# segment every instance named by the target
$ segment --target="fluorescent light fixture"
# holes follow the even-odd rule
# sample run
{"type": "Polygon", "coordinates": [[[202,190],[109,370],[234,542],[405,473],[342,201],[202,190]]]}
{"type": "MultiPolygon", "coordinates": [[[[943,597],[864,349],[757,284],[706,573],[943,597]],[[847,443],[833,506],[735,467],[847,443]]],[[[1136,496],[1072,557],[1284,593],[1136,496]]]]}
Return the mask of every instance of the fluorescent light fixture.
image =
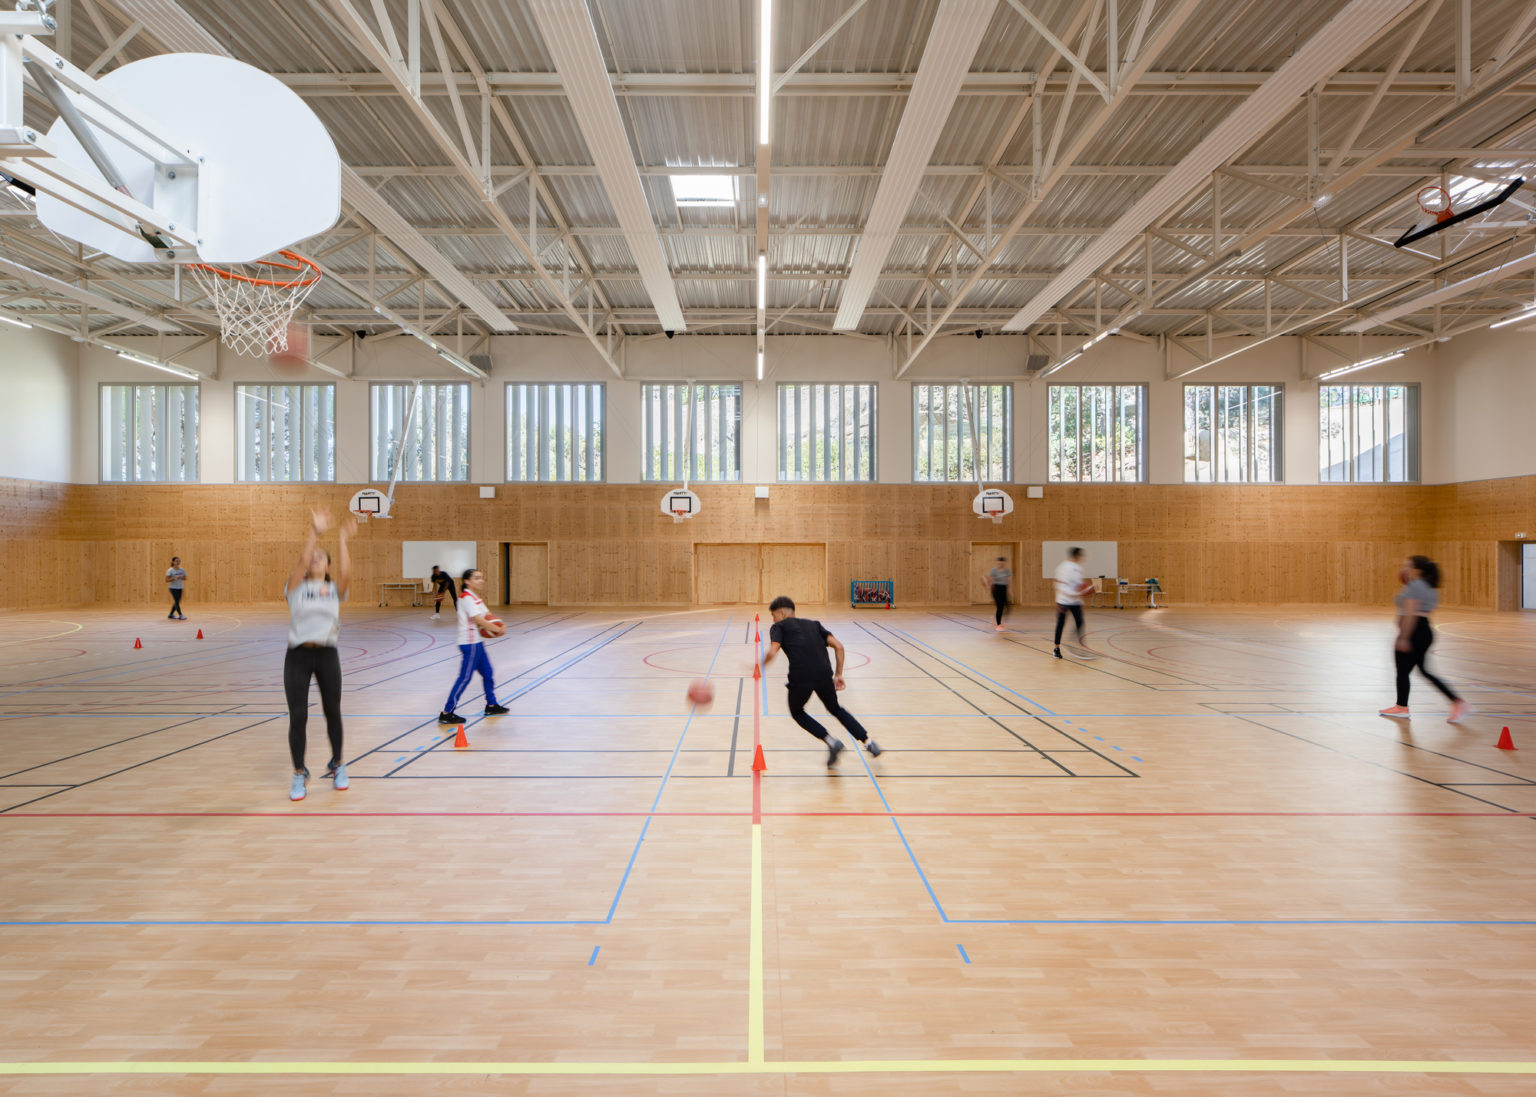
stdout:
{"type": "Polygon", "coordinates": [[[759,84],[759,142],[763,145],[770,144],[770,107],[772,88],[772,0],[759,0],[760,15],[759,46],[760,50],[758,70],[759,84]]]}
{"type": "Polygon", "coordinates": [[[9,324],[25,329],[32,329],[32,324],[4,315],[0,315],[0,321],[9,324]]]}
{"type": "Polygon", "coordinates": [[[1363,360],[1322,374],[1318,380],[1328,380],[1364,369],[1369,367],[1398,359],[1404,357],[1405,351],[1398,351],[1363,360]]]}
{"type": "Polygon", "coordinates": [[[1525,311],[1517,315],[1493,323],[1489,325],[1490,329],[1495,329],[1536,319],[1536,306],[1532,306],[1525,311]]]}
{"type": "Polygon", "coordinates": [[[250,399],[268,403],[274,407],[284,411],[290,410],[288,405],[280,404],[266,397],[260,396],[242,388],[238,390],[240,395],[250,399]]]}
{"type": "Polygon", "coordinates": [[[118,350],[117,353],[118,357],[135,363],[153,368],[182,377],[189,380],[201,380],[200,376],[194,372],[182,369],[136,353],[118,350]]]}
{"type": "Polygon", "coordinates": [[[670,179],[675,202],[678,207],[732,207],[735,203],[734,179],[728,175],[691,175],[672,175],[670,179]]]}
{"type": "Polygon", "coordinates": [[[767,263],[765,252],[759,252],[757,263],[757,307],[759,311],[764,311],[766,306],[767,263]]]}
{"type": "Polygon", "coordinates": [[[463,372],[479,379],[485,379],[487,375],[481,370],[445,349],[438,348],[437,352],[442,359],[463,372]]]}
{"type": "Polygon", "coordinates": [[[1044,372],[1041,376],[1048,376],[1052,374],[1081,357],[1083,352],[1078,350],[1059,361],[1049,369],[1044,372]]]}
{"type": "Polygon", "coordinates": [[[1107,330],[1098,334],[1084,344],[1082,349],[1085,350],[1094,346],[1108,337],[1113,331],[1107,330]]]}
{"type": "Polygon", "coordinates": [[[756,372],[757,380],[761,381],[764,376],[764,360],[765,352],[759,349],[756,356],[756,372]]]}

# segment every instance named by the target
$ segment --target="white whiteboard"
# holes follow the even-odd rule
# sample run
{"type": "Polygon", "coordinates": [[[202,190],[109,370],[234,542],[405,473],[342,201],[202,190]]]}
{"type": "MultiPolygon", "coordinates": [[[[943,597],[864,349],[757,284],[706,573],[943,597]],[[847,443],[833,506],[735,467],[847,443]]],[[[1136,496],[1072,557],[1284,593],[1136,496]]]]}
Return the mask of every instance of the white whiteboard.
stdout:
{"type": "Polygon", "coordinates": [[[402,546],[402,565],[401,578],[406,579],[427,579],[434,564],[453,578],[457,588],[464,570],[477,566],[477,544],[473,541],[403,541],[402,546]]]}
{"type": "Polygon", "coordinates": [[[1085,576],[1091,578],[1102,576],[1119,579],[1118,543],[1110,541],[1042,541],[1042,578],[1053,579],[1055,568],[1066,558],[1068,550],[1073,547],[1081,548],[1085,554],[1081,562],[1085,576]]]}

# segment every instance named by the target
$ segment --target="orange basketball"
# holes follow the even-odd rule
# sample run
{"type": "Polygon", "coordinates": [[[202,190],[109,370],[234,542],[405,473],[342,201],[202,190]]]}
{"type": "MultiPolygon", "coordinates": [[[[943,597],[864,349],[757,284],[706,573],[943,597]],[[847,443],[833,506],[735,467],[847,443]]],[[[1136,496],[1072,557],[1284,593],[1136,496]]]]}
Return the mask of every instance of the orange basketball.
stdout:
{"type": "Polygon", "coordinates": [[[1075,593],[1080,597],[1094,592],[1094,583],[1090,580],[1084,580],[1078,586],[1075,593]]]}
{"type": "Polygon", "coordinates": [[[305,325],[293,324],[286,329],[286,348],[278,350],[269,355],[269,363],[276,374],[285,377],[301,377],[310,370],[310,342],[308,329],[305,325]]]}
{"type": "Polygon", "coordinates": [[[486,616],[484,625],[479,630],[481,636],[487,638],[496,638],[505,634],[505,626],[501,620],[493,616],[486,616]]]}
{"type": "Polygon", "coordinates": [[[705,706],[712,703],[714,695],[712,686],[705,680],[695,680],[688,688],[687,693],[688,701],[697,706],[705,706]]]}

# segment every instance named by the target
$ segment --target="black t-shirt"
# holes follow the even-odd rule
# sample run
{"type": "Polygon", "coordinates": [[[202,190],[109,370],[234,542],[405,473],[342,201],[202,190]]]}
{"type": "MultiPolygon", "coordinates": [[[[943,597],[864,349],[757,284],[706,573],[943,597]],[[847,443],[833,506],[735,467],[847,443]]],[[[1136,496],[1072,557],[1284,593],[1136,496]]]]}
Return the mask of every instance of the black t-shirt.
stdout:
{"type": "Polygon", "coordinates": [[[826,641],[831,635],[819,621],[794,617],[788,617],[771,625],[769,641],[778,643],[789,662],[788,682],[794,685],[808,685],[831,679],[832,671],[826,641]]]}

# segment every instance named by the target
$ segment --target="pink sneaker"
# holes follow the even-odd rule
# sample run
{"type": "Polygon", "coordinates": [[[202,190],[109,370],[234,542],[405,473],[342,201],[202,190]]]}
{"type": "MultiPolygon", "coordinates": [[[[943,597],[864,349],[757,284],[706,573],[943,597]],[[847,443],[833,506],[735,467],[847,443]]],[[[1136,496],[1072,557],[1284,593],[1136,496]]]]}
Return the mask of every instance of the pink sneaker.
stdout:
{"type": "Polygon", "coordinates": [[[1006,631],[1005,626],[999,624],[995,626],[995,631],[1002,632],[1006,631]]]}
{"type": "Polygon", "coordinates": [[[1450,711],[1447,717],[1447,722],[1451,724],[1457,724],[1475,711],[1471,705],[1464,700],[1458,700],[1452,704],[1450,711]]]}
{"type": "Polygon", "coordinates": [[[1410,709],[1404,706],[1395,705],[1379,711],[1380,716],[1394,718],[1401,718],[1405,719],[1410,717],[1410,709]]]}

